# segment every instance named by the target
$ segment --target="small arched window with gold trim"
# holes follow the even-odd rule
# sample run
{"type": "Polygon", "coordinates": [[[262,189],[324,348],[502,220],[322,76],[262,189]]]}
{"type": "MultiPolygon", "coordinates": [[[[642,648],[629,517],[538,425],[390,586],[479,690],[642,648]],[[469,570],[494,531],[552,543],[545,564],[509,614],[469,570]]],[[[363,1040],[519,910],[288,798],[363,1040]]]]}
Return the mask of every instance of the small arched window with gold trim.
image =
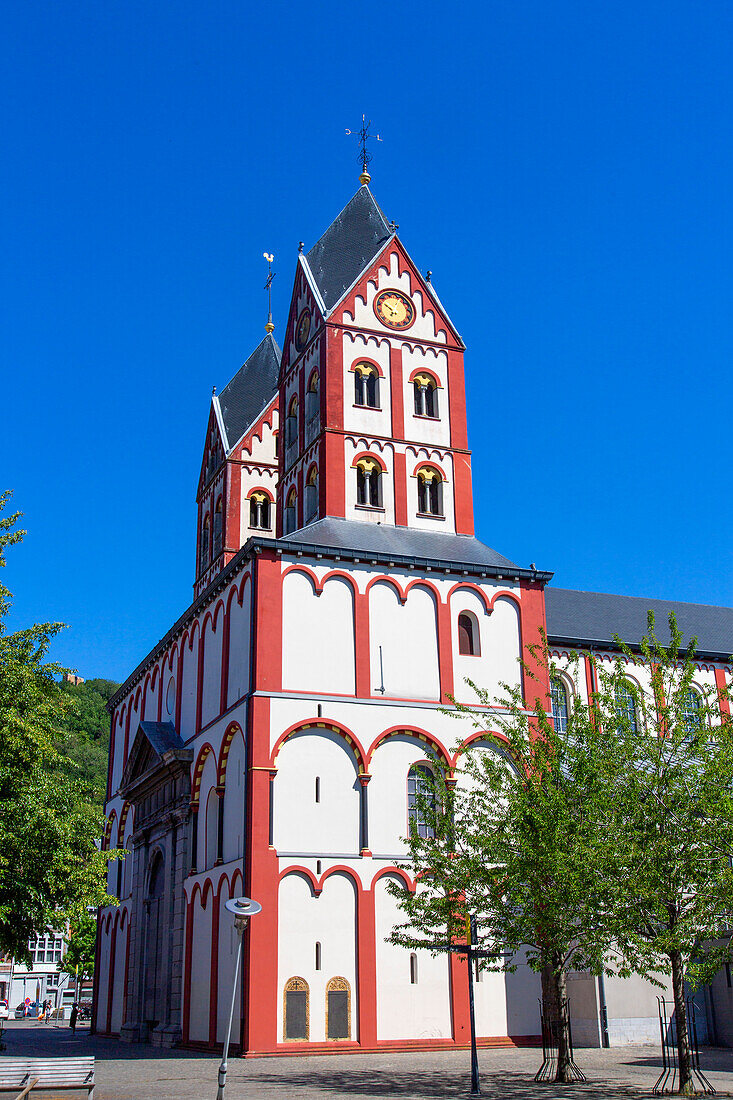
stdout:
{"type": "Polygon", "coordinates": [[[271,525],[270,520],[270,500],[268,496],[264,491],[256,490],[251,493],[249,498],[250,502],[250,527],[265,530],[269,530],[271,525]]]}
{"type": "Polygon", "coordinates": [[[305,522],[308,523],[316,517],[318,512],[319,496],[319,485],[318,468],[314,465],[310,471],[307,478],[305,490],[305,522]]]}
{"type": "Polygon", "coordinates": [[[298,400],[297,395],[293,395],[289,403],[285,426],[286,442],[286,448],[290,448],[297,441],[298,427],[298,400]]]}
{"type": "Polygon", "coordinates": [[[478,626],[478,621],[473,613],[465,610],[458,615],[458,631],[459,655],[472,655],[480,656],[480,638],[478,626]]]}
{"type": "Polygon", "coordinates": [[[356,464],[357,496],[357,506],[382,508],[382,469],[376,459],[365,457],[358,459],[356,464]]]}
{"type": "Polygon", "coordinates": [[[330,979],[326,987],[326,1035],[329,1040],[348,1040],[351,1036],[351,989],[348,980],[340,975],[330,979]]]}
{"type": "Polygon", "coordinates": [[[216,559],[221,554],[223,539],[223,517],[222,500],[220,496],[217,501],[214,514],[213,533],[213,558],[216,559]]]}
{"type": "Polygon", "coordinates": [[[290,490],[286,499],[286,505],[284,511],[284,533],[288,534],[295,530],[296,524],[297,496],[295,487],[292,487],[290,490]]]}
{"type": "Polygon", "coordinates": [[[209,566],[210,550],[210,519],[208,513],[203,522],[201,544],[200,567],[200,572],[202,572],[209,566]]]}
{"type": "Polygon", "coordinates": [[[423,466],[417,471],[418,487],[418,513],[424,515],[443,516],[443,480],[439,471],[429,466],[423,466]]]}
{"type": "Polygon", "coordinates": [[[436,379],[427,372],[421,372],[413,378],[414,404],[415,415],[433,418],[438,418],[438,385],[436,379]]]}
{"type": "Polygon", "coordinates": [[[306,425],[315,419],[319,411],[319,375],[318,370],[314,370],[311,375],[305,397],[305,405],[306,425]]]}
{"type": "Polygon", "coordinates": [[[366,362],[355,363],[354,369],[355,395],[354,403],[358,406],[374,408],[379,408],[379,373],[374,365],[366,362]]]}
{"type": "Polygon", "coordinates": [[[293,976],[285,983],[283,995],[283,1033],[284,1041],[309,1041],[309,987],[307,982],[303,977],[293,976]]]}

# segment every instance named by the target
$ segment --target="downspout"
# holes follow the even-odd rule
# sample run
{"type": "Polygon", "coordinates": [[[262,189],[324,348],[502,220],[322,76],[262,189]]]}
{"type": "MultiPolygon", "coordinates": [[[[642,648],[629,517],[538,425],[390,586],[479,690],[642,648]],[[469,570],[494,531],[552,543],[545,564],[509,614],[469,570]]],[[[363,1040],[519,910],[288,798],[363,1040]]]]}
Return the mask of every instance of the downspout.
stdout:
{"type": "Polygon", "coordinates": [[[601,1046],[604,1048],[609,1048],[608,1017],[604,976],[602,972],[598,976],[599,1015],[600,1019],[601,1037],[601,1046]]]}

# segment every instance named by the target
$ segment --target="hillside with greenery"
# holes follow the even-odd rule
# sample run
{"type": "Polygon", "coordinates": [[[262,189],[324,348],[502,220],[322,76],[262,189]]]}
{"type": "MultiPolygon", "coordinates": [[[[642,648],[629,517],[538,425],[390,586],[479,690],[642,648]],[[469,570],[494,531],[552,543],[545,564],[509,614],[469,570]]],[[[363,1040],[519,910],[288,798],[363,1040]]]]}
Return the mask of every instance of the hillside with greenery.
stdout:
{"type": "Polygon", "coordinates": [[[70,777],[75,778],[88,787],[94,802],[101,806],[105,800],[109,743],[109,715],[106,709],[107,703],[119,686],[116,682],[104,679],[91,679],[77,685],[62,680],[60,690],[68,697],[71,704],[60,717],[57,747],[70,777]]]}

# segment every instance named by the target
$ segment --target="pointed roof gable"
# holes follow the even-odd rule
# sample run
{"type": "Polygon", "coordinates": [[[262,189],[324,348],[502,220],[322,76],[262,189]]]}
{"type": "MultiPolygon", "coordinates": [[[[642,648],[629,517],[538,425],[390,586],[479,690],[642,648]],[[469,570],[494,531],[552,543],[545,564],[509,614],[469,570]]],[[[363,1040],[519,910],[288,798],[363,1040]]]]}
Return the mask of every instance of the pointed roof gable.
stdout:
{"type": "Polygon", "coordinates": [[[164,765],[174,760],[187,765],[193,758],[192,750],[186,748],[171,722],[164,723],[141,721],[131,747],[127,761],[123,771],[119,790],[125,797],[129,797],[164,765]]]}
{"type": "Polygon", "coordinates": [[[362,186],[307,254],[307,263],[327,310],[331,310],[383,247],[394,234],[367,186],[362,186]]]}
{"type": "Polygon", "coordinates": [[[274,397],[277,391],[281,352],[272,334],[268,333],[227,385],[218,397],[218,403],[226,436],[225,445],[228,451],[241,439],[247,429],[274,397]]]}

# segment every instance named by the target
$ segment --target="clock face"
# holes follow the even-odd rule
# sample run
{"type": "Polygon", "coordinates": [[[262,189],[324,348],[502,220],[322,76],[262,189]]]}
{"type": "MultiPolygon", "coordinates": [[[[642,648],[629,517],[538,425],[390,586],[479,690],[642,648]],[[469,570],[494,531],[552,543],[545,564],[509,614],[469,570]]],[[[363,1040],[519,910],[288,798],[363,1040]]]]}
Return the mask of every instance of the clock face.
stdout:
{"type": "Polygon", "coordinates": [[[301,352],[307,342],[311,325],[311,314],[310,309],[306,307],[302,310],[297,322],[295,338],[296,349],[301,352]]]}
{"type": "Polygon", "coordinates": [[[374,304],[375,313],[382,323],[388,327],[399,330],[409,328],[415,320],[415,309],[412,301],[404,294],[395,290],[384,290],[376,298],[374,304]]]}

